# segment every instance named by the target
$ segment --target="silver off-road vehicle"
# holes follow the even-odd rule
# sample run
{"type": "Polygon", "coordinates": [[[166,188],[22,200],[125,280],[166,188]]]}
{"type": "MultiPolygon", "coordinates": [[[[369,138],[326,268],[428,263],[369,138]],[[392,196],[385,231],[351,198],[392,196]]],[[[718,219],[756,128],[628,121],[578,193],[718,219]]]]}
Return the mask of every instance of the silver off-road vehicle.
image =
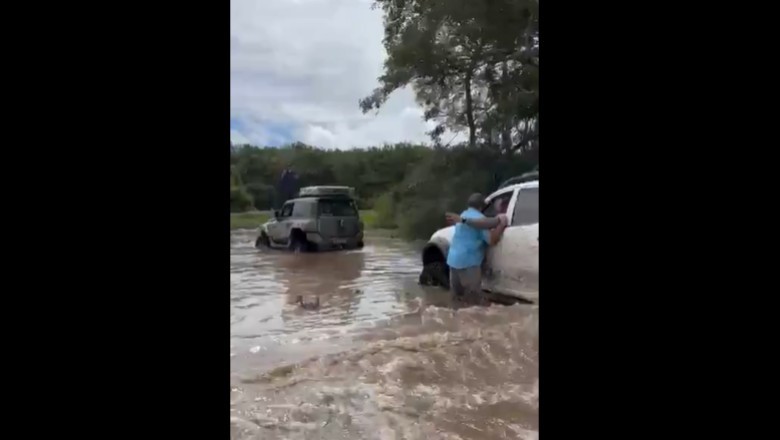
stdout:
{"type": "Polygon", "coordinates": [[[285,202],[281,210],[274,212],[274,218],[260,226],[256,247],[266,246],[271,248],[286,249],[300,252],[339,249],[351,249],[363,247],[363,223],[360,219],[352,188],[340,186],[317,186],[301,188],[299,197],[285,202]]]}

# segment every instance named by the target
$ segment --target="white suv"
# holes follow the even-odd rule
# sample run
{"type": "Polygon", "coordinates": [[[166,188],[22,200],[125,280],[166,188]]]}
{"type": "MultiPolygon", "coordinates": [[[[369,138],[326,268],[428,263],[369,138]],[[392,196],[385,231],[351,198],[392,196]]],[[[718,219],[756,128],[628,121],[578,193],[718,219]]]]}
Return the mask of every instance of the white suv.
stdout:
{"type": "MultiPolygon", "coordinates": [[[[538,238],[539,224],[539,180],[532,180],[527,182],[505,186],[490,195],[486,200],[486,208],[482,211],[488,218],[504,212],[508,218],[508,225],[499,243],[488,248],[483,269],[483,289],[495,293],[516,298],[530,302],[538,302],[539,244],[538,238]]],[[[455,226],[449,226],[434,233],[422,251],[423,270],[420,276],[420,283],[449,287],[449,268],[446,263],[446,259],[455,226]]]]}

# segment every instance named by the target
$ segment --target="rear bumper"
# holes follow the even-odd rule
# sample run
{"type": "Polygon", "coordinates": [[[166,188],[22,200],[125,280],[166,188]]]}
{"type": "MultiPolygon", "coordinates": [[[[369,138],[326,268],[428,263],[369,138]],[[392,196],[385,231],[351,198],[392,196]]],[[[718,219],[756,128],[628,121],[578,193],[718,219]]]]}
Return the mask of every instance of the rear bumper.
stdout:
{"type": "Polygon", "coordinates": [[[308,241],[317,245],[318,249],[351,249],[363,247],[363,233],[361,232],[351,237],[324,237],[318,233],[307,233],[306,236],[308,241]]]}

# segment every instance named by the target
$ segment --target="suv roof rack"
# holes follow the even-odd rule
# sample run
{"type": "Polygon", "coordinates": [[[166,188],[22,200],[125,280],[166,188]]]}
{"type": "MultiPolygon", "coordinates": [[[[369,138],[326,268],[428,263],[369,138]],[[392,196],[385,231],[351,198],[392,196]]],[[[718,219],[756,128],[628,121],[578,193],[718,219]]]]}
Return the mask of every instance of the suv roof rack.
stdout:
{"type": "Polygon", "coordinates": [[[298,197],[307,197],[330,196],[337,196],[354,197],[354,188],[343,186],[308,186],[300,189],[298,197]]]}
{"type": "Polygon", "coordinates": [[[500,189],[512,185],[526,182],[530,181],[539,180],[539,174],[538,170],[534,171],[528,172],[519,176],[513,177],[505,181],[500,185],[498,189],[500,189]]]}

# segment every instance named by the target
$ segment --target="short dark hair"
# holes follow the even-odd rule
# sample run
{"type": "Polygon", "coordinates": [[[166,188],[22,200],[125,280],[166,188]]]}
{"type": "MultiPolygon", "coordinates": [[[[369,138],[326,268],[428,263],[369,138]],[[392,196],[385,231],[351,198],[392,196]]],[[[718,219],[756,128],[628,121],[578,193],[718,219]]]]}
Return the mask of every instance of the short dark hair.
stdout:
{"type": "Polygon", "coordinates": [[[474,193],[468,198],[467,205],[468,206],[475,209],[482,209],[485,204],[485,198],[482,194],[478,193],[474,193]]]}

